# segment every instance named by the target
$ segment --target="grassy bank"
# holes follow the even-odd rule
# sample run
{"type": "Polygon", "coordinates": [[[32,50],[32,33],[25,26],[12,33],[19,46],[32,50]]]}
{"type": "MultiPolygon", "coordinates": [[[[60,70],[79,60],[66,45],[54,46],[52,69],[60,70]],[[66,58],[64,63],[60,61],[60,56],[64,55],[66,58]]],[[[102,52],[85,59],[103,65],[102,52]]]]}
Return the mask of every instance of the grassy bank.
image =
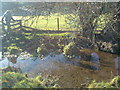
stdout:
{"type": "Polygon", "coordinates": [[[56,88],[57,86],[57,84],[53,83],[58,79],[51,79],[52,77],[51,78],[45,77],[44,77],[40,75],[35,78],[27,78],[26,75],[28,74],[23,74],[12,72],[5,72],[7,73],[3,73],[2,78],[2,88],[56,88]]]}

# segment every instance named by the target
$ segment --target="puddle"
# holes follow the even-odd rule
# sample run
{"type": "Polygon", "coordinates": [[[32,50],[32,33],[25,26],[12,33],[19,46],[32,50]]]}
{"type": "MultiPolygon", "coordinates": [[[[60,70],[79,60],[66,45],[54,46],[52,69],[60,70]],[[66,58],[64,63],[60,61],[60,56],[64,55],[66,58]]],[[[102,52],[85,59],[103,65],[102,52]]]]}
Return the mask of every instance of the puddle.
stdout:
{"type": "Polygon", "coordinates": [[[41,72],[44,75],[49,75],[56,76],[60,79],[59,80],[57,83],[62,87],[68,87],[66,88],[76,87],[81,87],[82,82],[83,83],[86,83],[90,81],[90,80],[105,81],[109,80],[115,75],[116,75],[115,62],[114,58],[117,56],[103,52],[99,53],[101,59],[99,63],[99,69],[97,70],[93,69],[94,67],[94,66],[93,62],[88,61],[84,61],[79,59],[73,61],[69,60],[66,59],[63,54],[50,56],[51,55],[49,55],[42,59],[37,58],[33,57],[29,57],[26,59],[25,60],[18,57],[17,60],[16,64],[14,64],[11,62],[9,62],[7,58],[4,58],[4,60],[0,61],[0,68],[7,67],[8,65],[13,66],[22,70],[22,74],[23,73],[27,72],[29,77],[34,77],[40,74],[41,72]]]}

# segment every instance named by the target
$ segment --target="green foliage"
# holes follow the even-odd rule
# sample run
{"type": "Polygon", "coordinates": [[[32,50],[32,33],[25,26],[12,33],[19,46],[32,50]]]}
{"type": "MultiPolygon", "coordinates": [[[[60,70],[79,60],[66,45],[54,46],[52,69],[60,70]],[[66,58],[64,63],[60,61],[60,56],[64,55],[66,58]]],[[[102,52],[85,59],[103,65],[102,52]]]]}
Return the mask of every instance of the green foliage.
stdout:
{"type": "Polygon", "coordinates": [[[75,43],[74,42],[70,42],[69,44],[65,46],[63,51],[65,52],[63,54],[69,57],[74,56],[72,55],[78,56],[79,54],[79,50],[75,43]]]}
{"type": "Polygon", "coordinates": [[[46,87],[53,88],[53,87],[56,88],[60,86],[56,83],[59,79],[59,78],[54,77],[50,75],[49,75],[45,77],[42,77],[38,76],[34,79],[38,81],[42,84],[42,85],[46,87]]]}
{"type": "Polygon", "coordinates": [[[41,46],[37,48],[37,53],[39,57],[43,56],[47,56],[45,55],[49,54],[49,52],[44,44],[41,45],[41,46]]]}
{"type": "MultiPolygon", "coordinates": [[[[105,14],[100,15],[97,19],[94,19],[97,20],[98,19],[97,23],[94,24],[98,24],[97,25],[95,29],[96,30],[103,30],[110,21],[110,19],[112,15],[107,13],[105,14]]],[[[94,31],[96,32],[94,33],[100,33],[98,32],[94,31]]],[[[94,23],[96,21],[92,22],[94,23]]]]}
{"type": "Polygon", "coordinates": [[[113,85],[115,87],[120,88],[120,76],[113,78],[110,83],[110,85],[113,85]]]}
{"type": "Polygon", "coordinates": [[[7,50],[12,54],[16,54],[20,52],[22,50],[20,48],[14,45],[12,45],[8,47],[7,50]]]}
{"type": "Polygon", "coordinates": [[[40,82],[33,79],[25,79],[15,84],[16,85],[12,88],[43,88],[43,87],[40,83],[40,82]]]}
{"type": "Polygon", "coordinates": [[[2,78],[2,87],[4,88],[8,87],[12,87],[18,82],[24,79],[27,79],[25,77],[18,73],[12,72],[6,72],[8,73],[3,73],[2,78]]]}
{"type": "Polygon", "coordinates": [[[34,79],[29,79],[27,78],[23,75],[19,73],[11,72],[6,72],[8,73],[3,73],[2,80],[2,87],[5,88],[9,88],[7,87],[14,88],[43,88],[43,87],[40,83],[40,82],[34,79]]]}
{"type": "Polygon", "coordinates": [[[90,88],[119,88],[120,90],[120,76],[116,76],[118,77],[114,77],[110,82],[98,82],[94,81],[87,87],[90,88]]]}
{"type": "Polygon", "coordinates": [[[57,84],[55,83],[57,79],[50,79],[47,77],[45,78],[40,75],[35,78],[26,78],[24,74],[23,75],[19,73],[11,72],[6,72],[8,73],[3,73],[2,78],[2,87],[5,88],[45,88],[49,87],[50,88],[54,87],[55,89],[57,86],[57,84]]]}

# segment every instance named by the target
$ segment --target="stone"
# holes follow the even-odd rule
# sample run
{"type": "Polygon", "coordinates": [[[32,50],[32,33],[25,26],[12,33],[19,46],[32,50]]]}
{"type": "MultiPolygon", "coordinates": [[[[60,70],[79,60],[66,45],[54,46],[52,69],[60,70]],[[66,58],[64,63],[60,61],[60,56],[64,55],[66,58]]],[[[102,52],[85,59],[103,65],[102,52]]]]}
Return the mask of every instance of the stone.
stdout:
{"type": "Polygon", "coordinates": [[[92,53],[91,54],[91,60],[93,67],[91,67],[95,70],[99,70],[100,64],[99,59],[100,61],[100,58],[98,54],[94,52],[92,53]]]}
{"type": "Polygon", "coordinates": [[[116,69],[120,69],[120,57],[116,57],[118,58],[115,58],[115,67],[116,69]]]}
{"type": "Polygon", "coordinates": [[[120,57],[116,57],[118,58],[115,58],[115,69],[117,69],[117,75],[120,75],[120,57]]]}

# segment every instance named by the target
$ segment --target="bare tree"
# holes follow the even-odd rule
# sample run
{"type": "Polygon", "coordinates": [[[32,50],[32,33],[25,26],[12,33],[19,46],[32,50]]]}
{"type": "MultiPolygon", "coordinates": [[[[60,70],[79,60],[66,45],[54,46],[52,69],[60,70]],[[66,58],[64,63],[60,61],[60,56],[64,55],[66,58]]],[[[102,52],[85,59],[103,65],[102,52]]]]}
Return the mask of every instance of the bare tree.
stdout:
{"type": "MultiPolygon", "coordinates": [[[[99,2],[90,2],[92,3],[85,2],[81,2],[77,3],[71,3],[74,4],[74,8],[72,9],[75,9],[73,13],[71,13],[75,15],[71,16],[69,14],[68,18],[70,22],[71,20],[71,23],[76,24],[73,26],[77,26],[80,29],[81,33],[81,35],[89,38],[94,42],[95,36],[94,31],[95,33],[96,28],[98,25],[98,21],[100,21],[100,16],[106,14],[110,16],[114,16],[113,15],[115,12],[115,10],[117,3],[101,2],[97,3],[99,2]],[[83,28],[80,28],[81,27],[83,28]]],[[[112,17],[109,17],[109,21],[110,23],[110,21],[112,17]]],[[[105,18],[104,21],[105,22],[108,18],[105,18]]],[[[108,21],[107,21],[105,25],[108,23],[108,21]]]]}

